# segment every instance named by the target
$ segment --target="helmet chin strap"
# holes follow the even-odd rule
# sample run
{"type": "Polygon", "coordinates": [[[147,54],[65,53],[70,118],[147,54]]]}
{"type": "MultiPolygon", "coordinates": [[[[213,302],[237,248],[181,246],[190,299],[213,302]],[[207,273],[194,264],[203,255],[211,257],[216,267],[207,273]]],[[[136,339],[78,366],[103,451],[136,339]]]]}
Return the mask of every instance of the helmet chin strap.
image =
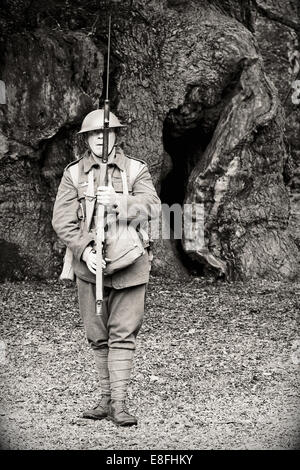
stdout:
{"type": "MultiPolygon", "coordinates": [[[[114,144],[112,147],[112,148],[109,153],[108,156],[109,158],[112,154],[114,157],[115,151],[115,147],[116,149],[117,144],[114,144]]],[[[90,148],[90,150],[94,158],[95,157],[97,159],[103,160],[102,159],[102,154],[101,156],[97,156],[90,148]]]]}
{"type": "Polygon", "coordinates": [[[115,151],[116,146],[117,148],[117,143],[115,143],[112,148],[110,152],[109,151],[109,155],[114,151],[115,151]]]}

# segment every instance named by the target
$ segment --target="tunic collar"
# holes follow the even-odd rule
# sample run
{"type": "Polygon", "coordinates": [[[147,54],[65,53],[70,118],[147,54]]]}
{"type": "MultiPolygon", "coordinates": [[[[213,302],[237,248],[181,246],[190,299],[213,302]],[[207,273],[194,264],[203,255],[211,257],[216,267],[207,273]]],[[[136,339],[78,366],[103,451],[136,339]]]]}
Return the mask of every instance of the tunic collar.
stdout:
{"type": "MultiPolygon", "coordinates": [[[[125,168],[125,156],[122,149],[117,147],[116,148],[115,156],[112,162],[108,161],[108,165],[111,166],[118,166],[118,167],[122,172],[125,168]]],[[[87,150],[83,156],[84,172],[87,173],[91,170],[92,167],[97,167],[99,166],[97,162],[95,160],[91,152],[92,151],[87,150]]]]}

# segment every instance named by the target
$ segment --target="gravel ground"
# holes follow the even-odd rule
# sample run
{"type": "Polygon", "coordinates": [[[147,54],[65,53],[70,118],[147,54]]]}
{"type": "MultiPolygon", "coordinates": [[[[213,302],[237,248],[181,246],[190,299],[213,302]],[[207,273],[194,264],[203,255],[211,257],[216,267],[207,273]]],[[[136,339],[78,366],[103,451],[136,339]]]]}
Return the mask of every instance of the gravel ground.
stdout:
{"type": "Polygon", "coordinates": [[[97,402],[99,390],[92,354],[87,345],[78,311],[75,287],[53,282],[35,282],[7,283],[0,285],[1,315],[0,354],[1,380],[1,443],[3,449],[171,449],[300,449],[299,373],[300,355],[299,300],[299,284],[260,281],[229,284],[194,278],[189,282],[179,282],[153,277],[148,288],[145,321],[139,336],[134,369],[129,391],[128,407],[139,417],[139,427],[120,428],[105,420],[96,422],[80,418],[82,411],[97,402]]]}

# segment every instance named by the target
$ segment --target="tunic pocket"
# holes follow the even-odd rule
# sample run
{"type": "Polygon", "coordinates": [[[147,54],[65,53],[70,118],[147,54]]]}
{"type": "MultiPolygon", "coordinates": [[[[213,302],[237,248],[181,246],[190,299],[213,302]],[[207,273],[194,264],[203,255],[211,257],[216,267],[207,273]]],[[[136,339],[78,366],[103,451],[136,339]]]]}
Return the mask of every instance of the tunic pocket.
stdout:
{"type": "MultiPolygon", "coordinates": [[[[123,189],[122,178],[118,176],[113,176],[112,180],[112,184],[114,188],[117,193],[123,193],[123,189]]],[[[127,176],[127,180],[128,192],[131,193],[132,191],[132,185],[128,179],[128,177],[127,176]]]]}

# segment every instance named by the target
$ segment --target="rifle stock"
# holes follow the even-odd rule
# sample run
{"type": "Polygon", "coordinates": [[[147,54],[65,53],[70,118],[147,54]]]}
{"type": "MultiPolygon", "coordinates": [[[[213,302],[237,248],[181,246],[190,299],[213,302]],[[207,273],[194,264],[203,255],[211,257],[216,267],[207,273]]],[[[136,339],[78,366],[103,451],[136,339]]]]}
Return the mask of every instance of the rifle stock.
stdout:
{"type": "Polygon", "coordinates": [[[104,230],[104,223],[105,211],[103,205],[99,204],[97,210],[97,217],[96,240],[96,247],[97,251],[96,258],[97,267],[96,268],[96,315],[100,316],[102,313],[103,291],[103,270],[102,266],[104,246],[105,237],[104,230]]]}
{"type": "MultiPolygon", "coordinates": [[[[105,241],[105,217],[106,213],[105,208],[102,204],[98,204],[97,211],[97,218],[96,239],[97,251],[96,260],[97,264],[96,271],[96,314],[101,316],[103,297],[103,269],[102,264],[104,257],[105,249],[104,245],[105,241]]],[[[100,185],[107,185],[107,170],[109,134],[109,101],[106,99],[104,108],[103,151],[102,162],[100,165],[100,185]]]]}

